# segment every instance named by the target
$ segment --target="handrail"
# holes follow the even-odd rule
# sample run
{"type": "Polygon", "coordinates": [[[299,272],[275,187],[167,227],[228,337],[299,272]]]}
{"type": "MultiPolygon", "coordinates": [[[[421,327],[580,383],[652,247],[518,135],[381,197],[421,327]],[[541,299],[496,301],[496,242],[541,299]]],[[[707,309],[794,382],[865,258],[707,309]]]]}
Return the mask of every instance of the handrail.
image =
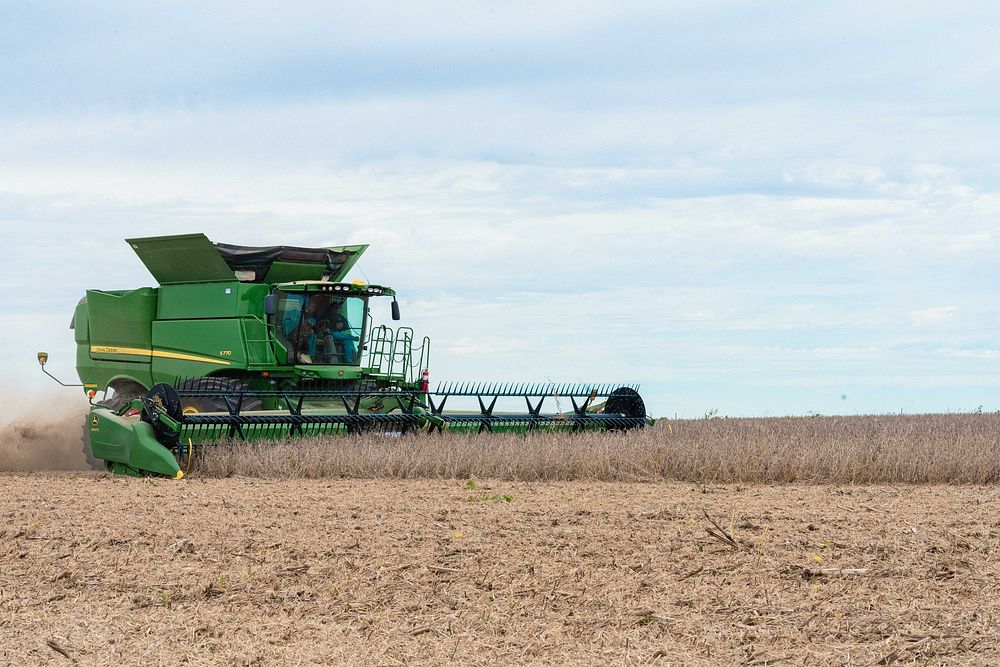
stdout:
{"type": "Polygon", "coordinates": [[[395,330],[383,325],[372,330],[368,352],[368,367],[377,369],[380,374],[389,375],[401,374],[404,382],[415,382],[421,375],[422,371],[428,368],[430,352],[430,338],[425,336],[422,340],[420,346],[415,348],[413,344],[413,330],[409,327],[400,327],[395,330]]]}
{"type": "Polygon", "coordinates": [[[377,368],[380,373],[388,374],[391,372],[392,360],[391,358],[392,350],[395,344],[395,338],[393,330],[383,325],[372,330],[369,342],[368,359],[369,367],[377,368]]]}
{"type": "Polygon", "coordinates": [[[398,364],[403,375],[404,381],[413,381],[412,372],[410,368],[412,353],[412,338],[413,332],[412,328],[406,327],[399,327],[396,331],[395,341],[392,350],[390,369],[390,373],[396,370],[398,364]]]}
{"type": "Polygon", "coordinates": [[[422,372],[429,369],[430,351],[430,338],[424,335],[420,347],[416,350],[419,354],[416,366],[411,365],[410,371],[414,378],[422,377],[422,372]]]}

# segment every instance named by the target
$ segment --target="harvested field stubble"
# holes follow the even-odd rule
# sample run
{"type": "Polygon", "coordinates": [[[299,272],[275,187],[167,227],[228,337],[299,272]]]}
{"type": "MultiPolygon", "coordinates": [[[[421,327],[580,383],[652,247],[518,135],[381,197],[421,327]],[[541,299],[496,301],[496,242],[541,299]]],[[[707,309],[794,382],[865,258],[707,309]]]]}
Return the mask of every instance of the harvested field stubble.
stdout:
{"type": "Polygon", "coordinates": [[[651,429],[612,433],[501,435],[460,436],[451,434],[317,438],[253,444],[237,443],[204,448],[194,473],[206,477],[246,476],[280,478],[491,478],[509,480],[556,480],[736,482],[751,483],[795,482],[830,483],[989,483],[1000,481],[1000,414],[943,414],[931,415],[679,420],[660,421],[651,429]]]}
{"type": "Polygon", "coordinates": [[[0,665],[68,665],[543,664],[858,665],[919,664],[993,665],[1000,650],[997,550],[1000,546],[1000,490],[990,487],[830,487],[818,485],[744,486],[570,482],[480,482],[476,489],[455,481],[321,480],[142,480],[78,474],[0,475],[0,665]]]}

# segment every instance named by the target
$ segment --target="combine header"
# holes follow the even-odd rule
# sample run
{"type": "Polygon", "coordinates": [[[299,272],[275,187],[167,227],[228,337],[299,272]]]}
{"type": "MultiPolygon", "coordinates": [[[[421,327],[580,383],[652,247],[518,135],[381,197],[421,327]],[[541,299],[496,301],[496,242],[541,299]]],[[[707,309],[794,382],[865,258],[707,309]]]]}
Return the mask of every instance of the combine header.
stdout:
{"type": "MultiPolygon", "coordinates": [[[[413,431],[496,432],[615,430],[641,427],[650,422],[636,386],[575,384],[441,383],[432,389],[429,382],[430,341],[425,336],[417,346],[411,328],[372,324],[370,300],[389,296],[393,321],[401,319],[394,291],[387,287],[343,280],[368,246],[360,245],[313,249],[282,246],[258,248],[211,243],[203,233],[127,240],[159,283],[159,287],[123,291],[89,290],[78,305],[71,324],[77,344],[77,372],[92,405],[84,427],[84,453],[93,466],[121,474],[183,477],[182,469],[201,447],[222,439],[273,440],[299,435],[354,434],[376,431],[401,434],[413,431]]],[[[38,353],[43,370],[49,355],[38,353]]]]}

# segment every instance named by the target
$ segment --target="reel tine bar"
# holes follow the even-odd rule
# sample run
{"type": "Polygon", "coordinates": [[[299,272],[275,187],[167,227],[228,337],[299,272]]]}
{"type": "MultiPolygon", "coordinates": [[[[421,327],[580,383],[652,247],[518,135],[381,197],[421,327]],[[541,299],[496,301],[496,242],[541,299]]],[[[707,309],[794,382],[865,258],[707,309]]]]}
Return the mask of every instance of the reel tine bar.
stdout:
{"type": "Polygon", "coordinates": [[[623,388],[638,391],[639,385],[634,384],[586,383],[505,383],[479,382],[458,382],[446,381],[439,383],[431,394],[442,396],[488,396],[517,397],[521,396],[534,398],[548,396],[573,397],[609,397],[615,390],[623,388]]]}

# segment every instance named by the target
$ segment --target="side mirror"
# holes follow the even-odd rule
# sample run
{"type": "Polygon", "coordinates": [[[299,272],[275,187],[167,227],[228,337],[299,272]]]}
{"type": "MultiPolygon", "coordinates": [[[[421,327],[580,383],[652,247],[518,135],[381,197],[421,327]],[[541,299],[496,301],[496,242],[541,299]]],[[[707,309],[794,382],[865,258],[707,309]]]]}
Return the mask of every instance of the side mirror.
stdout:
{"type": "Polygon", "coordinates": [[[264,313],[268,316],[272,316],[276,314],[277,310],[277,295],[273,293],[266,295],[264,302],[264,313]]]}
{"type": "Polygon", "coordinates": [[[397,321],[401,319],[399,304],[394,298],[391,304],[392,319],[397,321]]]}

